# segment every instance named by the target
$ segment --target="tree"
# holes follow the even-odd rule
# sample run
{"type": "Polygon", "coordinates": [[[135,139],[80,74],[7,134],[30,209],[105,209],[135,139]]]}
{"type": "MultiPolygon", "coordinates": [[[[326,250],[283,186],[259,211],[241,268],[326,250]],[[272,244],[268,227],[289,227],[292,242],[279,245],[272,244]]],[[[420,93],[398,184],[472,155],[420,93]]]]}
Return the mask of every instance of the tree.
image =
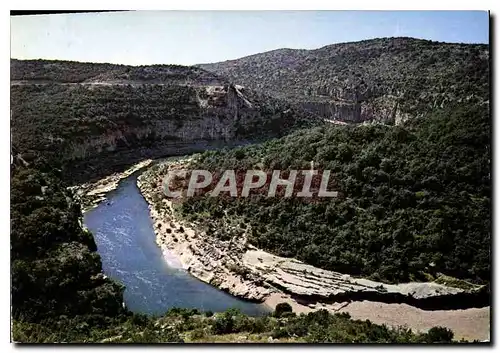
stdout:
{"type": "Polygon", "coordinates": [[[425,338],[424,338],[427,343],[451,343],[454,336],[454,333],[449,329],[444,327],[436,326],[437,327],[433,327],[425,334],[425,338]]]}
{"type": "Polygon", "coordinates": [[[276,317],[282,317],[284,314],[293,312],[293,310],[290,304],[284,302],[282,303],[278,303],[275,308],[275,310],[273,314],[276,317]]]}

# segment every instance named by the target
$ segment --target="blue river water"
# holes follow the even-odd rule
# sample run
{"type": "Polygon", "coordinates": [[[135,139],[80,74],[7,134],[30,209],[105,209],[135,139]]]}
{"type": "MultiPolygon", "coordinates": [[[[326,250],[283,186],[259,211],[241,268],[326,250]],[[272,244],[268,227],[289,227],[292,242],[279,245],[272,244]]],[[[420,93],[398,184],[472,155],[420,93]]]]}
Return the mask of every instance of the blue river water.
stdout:
{"type": "Polygon", "coordinates": [[[269,311],[264,305],[241,300],[195,278],[183,269],[171,267],[166,262],[160,249],[155,242],[155,236],[147,204],[136,185],[137,173],[121,181],[118,188],[108,195],[108,202],[104,201],[97,207],[84,214],[84,224],[93,233],[102,261],[104,273],[125,285],[124,299],[127,306],[131,311],[149,314],[163,314],[171,307],[196,308],[200,310],[218,312],[234,307],[249,315],[260,315],[269,311]]]}

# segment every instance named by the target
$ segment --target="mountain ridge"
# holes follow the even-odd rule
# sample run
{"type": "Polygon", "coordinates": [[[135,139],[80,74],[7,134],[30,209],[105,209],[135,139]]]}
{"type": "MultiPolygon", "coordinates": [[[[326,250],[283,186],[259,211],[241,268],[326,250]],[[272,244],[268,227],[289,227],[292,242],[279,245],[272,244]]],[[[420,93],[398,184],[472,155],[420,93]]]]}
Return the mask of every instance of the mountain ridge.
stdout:
{"type": "MultiPolygon", "coordinates": [[[[354,44],[359,44],[372,41],[383,40],[411,40],[420,41],[439,44],[458,45],[480,45],[489,46],[485,43],[476,43],[456,42],[436,41],[429,39],[424,38],[410,37],[401,36],[399,37],[376,37],[354,41],[346,41],[328,44],[315,48],[308,49],[306,48],[295,48],[283,47],[269,50],[247,55],[232,59],[222,60],[214,63],[222,63],[230,61],[235,61],[237,60],[260,55],[266,53],[270,53],[278,51],[314,51],[330,47],[339,45],[354,44]]],[[[190,66],[196,66],[200,67],[206,65],[215,64],[212,62],[205,62],[192,65],[190,66]]]]}
{"type": "Polygon", "coordinates": [[[397,124],[422,114],[427,109],[463,100],[483,102],[488,93],[489,59],[489,47],[485,44],[466,44],[446,43],[403,37],[383,38],[328,45],[317,49],[280,49],[252,55],[232,60],[197,66],[266,94],[286,100],[328,119],[351,122],[378,121],[397,124]]]}

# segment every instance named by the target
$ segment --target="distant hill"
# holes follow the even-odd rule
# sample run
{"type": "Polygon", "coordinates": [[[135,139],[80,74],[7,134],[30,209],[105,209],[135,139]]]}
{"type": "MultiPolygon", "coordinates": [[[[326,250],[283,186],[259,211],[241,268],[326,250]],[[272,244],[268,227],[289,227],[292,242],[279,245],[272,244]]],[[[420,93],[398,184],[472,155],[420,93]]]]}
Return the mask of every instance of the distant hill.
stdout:
{"type": "Polygon", "coordinates": [[[353,122],[359,122],[375,120],[398,123],[414,116],[421,116],[422,112],[430,108],[442,107],[451,102],[467,101],[473,103],[487,101],[489,92],[489,46],[482,44],[452,44],[409,38],[383,38],[349,43],[334,44],[313,50],[279,49],[233,60],[197,66],[274,97],[286,99],[329,119],[353,122]]]}
{"type": "Polygon", "coordinates": [[[28,81],[31,83],[94,83],[98,82],[119,83],[155,83],[186,84],[195,83],[201,85],[221,85],[228,83],[216,75],[199,68],[176,65],[131,66],[102,63],[90,63],[67,61],[41,60],[23,60],[11,59],[11,82],[28,81]]]}

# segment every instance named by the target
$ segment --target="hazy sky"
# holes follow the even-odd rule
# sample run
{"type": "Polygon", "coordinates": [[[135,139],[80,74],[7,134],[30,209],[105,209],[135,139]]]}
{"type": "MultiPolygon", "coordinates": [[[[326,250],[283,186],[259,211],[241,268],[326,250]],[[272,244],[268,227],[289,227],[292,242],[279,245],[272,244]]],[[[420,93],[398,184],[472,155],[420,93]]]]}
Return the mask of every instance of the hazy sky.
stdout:
{"type": "Polygon", "coordinates": [[[60,59],[93,62],[106,62],[137,65],[142,64],[182,64],[186,65],[226,60],[284,47],[312,49],[335,43],[381,37],[406,36],[449,42],[489,43],[489,20],[487,12],[471,11],[281,11],[226,11],[222,12],[208,11],[141,11],[132,12],[20,16],[11,17],[11,57],[22,59],[60,59]]]}

